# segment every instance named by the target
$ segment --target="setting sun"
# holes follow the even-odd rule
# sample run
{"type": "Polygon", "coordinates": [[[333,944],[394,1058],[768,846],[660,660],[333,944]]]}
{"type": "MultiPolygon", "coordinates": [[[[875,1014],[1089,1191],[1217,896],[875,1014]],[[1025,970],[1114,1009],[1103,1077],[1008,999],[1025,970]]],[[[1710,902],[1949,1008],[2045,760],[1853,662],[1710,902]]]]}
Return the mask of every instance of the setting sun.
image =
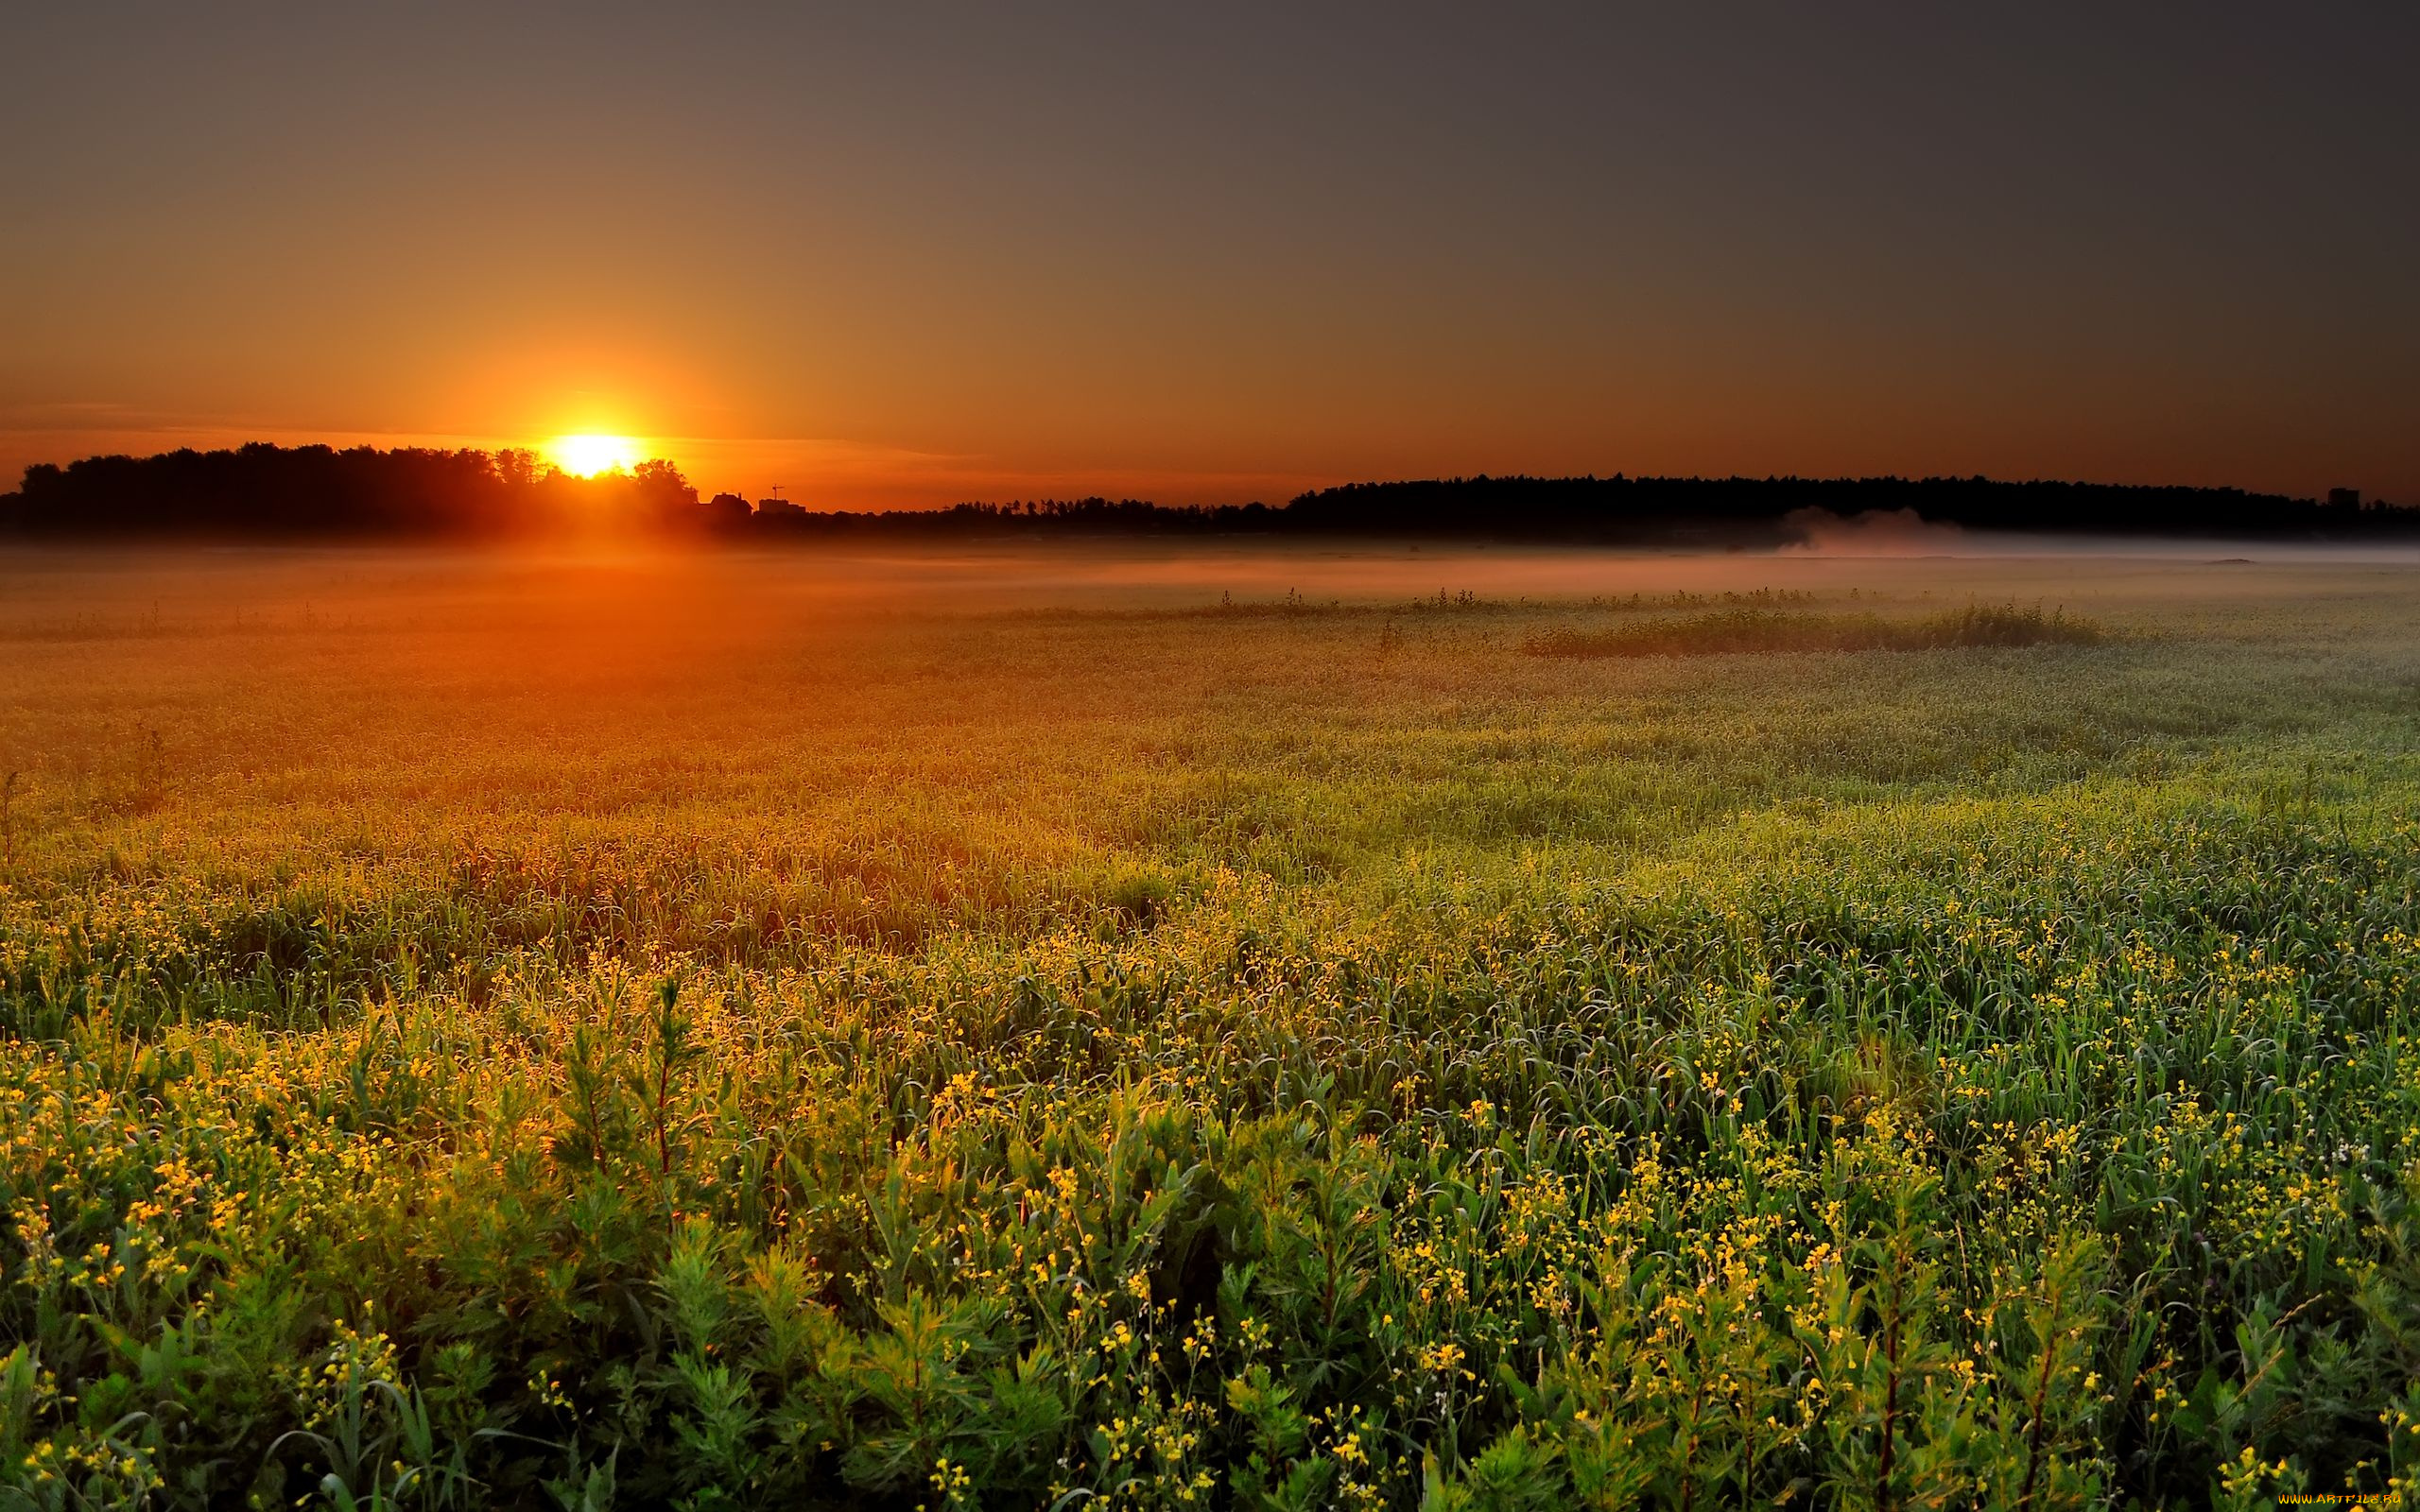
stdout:
{"type": "Polygon", "coordinates": [[[636,438],[599,434],[580,434],[559,437],[546,444],[547,455],[555,466],[564,472],[584,477],[631,468],[642,458],[636,438]]]}

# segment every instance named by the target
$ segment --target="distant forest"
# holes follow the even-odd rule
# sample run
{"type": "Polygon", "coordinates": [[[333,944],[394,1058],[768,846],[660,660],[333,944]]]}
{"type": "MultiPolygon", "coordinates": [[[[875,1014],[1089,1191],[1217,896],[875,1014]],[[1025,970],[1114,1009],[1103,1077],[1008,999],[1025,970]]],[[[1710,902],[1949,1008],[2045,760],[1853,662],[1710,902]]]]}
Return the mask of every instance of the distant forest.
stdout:
{"type": "Polygon", "coordinates": [[[619,531],[676,528],[700,514],[696,492],[669,462],[649,461],[627,472],[581,478],[552,469],[528,451],[293,447],[254,443],[232,450],[181,450],[146,457],[110,455],[28,468],[16,493],[0,496],[0,532],[53,537],[308,538],[549,535],[587,528],[619,531]]]}
{"type": "Polygon", "coordinates": [[[1036,534],[1407,535],[1574,543],[1762,546],[1789,543],[1834,516],[1996,531],[2352,541],[2420,536],[2420,508],[2366,504],[2347,490],[2321,501],[2220,489],[1953,478],[1546,478],[1512,476],[1356,484],[1304,493],[1284,506],[1174,507],[1101,499],[960,505],[937,511],[812,511],[787,500],[700,495],[668,461],[590,478],[562,473],[525,451],[283,447],[258,442],[233,450],[102,457],[28,468],[18,491],[0,496],[0,534],[54,539],[242,539],[529,537],[640,533],[769,541],[857,537],[999,537],[1036,534]]]}

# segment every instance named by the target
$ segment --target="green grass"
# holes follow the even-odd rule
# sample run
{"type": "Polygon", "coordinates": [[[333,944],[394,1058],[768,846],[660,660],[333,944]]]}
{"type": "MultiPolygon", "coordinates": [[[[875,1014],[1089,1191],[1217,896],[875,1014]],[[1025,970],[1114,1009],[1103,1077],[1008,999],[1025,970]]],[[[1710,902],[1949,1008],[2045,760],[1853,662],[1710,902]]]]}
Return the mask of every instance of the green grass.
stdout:
{"type": "Polygon", "coordinates": [[[259,553],[176,560],[0,559],[0,1504],[80,1505],[2261,1506],[2294,1489],[2389,1491],[2420,1463],[2420,1069],[2408,1040],[2420,969],[2419,592],[2389,567],[1435,559],[1388,571],[1303,558],[596,562],[259,553]],[[1528,655],[1671,623],[1918,626],[1981,622],[1937,602],[2028,602],[2055,583],[2088,647],[1954,639],[1900,656],[1528,655]]]}
{"type": "Polygon", "coordinates": [[[2104,637],[2101,628],[2089,621],[2033,607],[1974,605],[1914,618],[1893,619],[1876,614],[1789,613],[1755,608],[1729,608],[1683,618],[1657,620],[1598,630],[1561,627],[1530,638],[1524,645],[1533,655],[1571,658],[1764,654],[2099,644],[2104,637]]]}

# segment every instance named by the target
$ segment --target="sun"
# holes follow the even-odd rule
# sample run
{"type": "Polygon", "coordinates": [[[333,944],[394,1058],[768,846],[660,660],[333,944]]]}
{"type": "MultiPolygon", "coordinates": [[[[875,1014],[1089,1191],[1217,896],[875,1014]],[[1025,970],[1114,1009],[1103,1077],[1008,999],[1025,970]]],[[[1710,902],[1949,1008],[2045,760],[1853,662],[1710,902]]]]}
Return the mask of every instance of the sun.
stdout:
{"type": "Polygon", "coordinates": [[[578,434],[557,437],[547,443],[546,451],[552,463],[562,472],[588,478],[610,472],[629,470],[642,459],[638,439],[627,436],[597,434],[578,434]]]}

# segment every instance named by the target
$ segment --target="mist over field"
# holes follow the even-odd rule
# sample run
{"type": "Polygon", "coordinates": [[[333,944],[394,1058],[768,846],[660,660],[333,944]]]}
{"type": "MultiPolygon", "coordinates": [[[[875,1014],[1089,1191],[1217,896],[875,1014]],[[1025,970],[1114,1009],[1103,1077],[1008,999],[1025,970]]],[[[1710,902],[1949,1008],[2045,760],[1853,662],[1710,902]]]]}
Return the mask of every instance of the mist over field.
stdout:
{"type": "Polygon", "coordinates": [[[2253,1512],[2420,1504],[2420,6],[1172,5],[193,6],[11,6],[0,115],[0,1512],[2253,1512]]]}
{"type": "Polygon", "coordinates": [[[2400,1484],[2420,1422],[2405,1328],[2420,1291],[2420,1098],[2402,1032],[2420,977],[2420,583],[2406,554],[1957,538],[1958,555],[1862,554],[1886,523],[1809,550],[1685,555],[1438,544],[1073,541],[917,549],[21,548],[0,557],[0,1189],[20,1259],[0,1306],[15,1485],[73,1486],[88,1503],[219,1504],[329,1484],[414,1504],[1034,1503],[1203,1496],[1234,1504],[1707,1506],[1836,1484],[1844,1504],[2115,1505],[2256,1486],[2400,1484]]]}
{"type": "Polygon", "coordinates": [[[1903,611],[1990,601],[2102,610],[2155,627],[2158,605],[2178,604],[2221,616],[2297,599],[2323,582],[2334,593],[2392,593],[2420,559],[2420,551],[2271,541],[2104,540],[1941,531],[1942,552],[1859,551],[1863,537],[1771,552],[1643,552],[1417,541],[1154,543],[1120,540],[747,552],[610,543],[587,547],[21,549],[0,558],[8,590],[0,640],[176,642],[188,634],[232,649],[262,635],[289,645],[376,655],[441,655],[440,646],[478,660],[484,675],[542,687],[567,667],[587,664],[600,677],[653,666],[711,686],[757,675],[748,657],[765,648],[838,655],[816,637],[873,635],[884,626],[941,626],[1006,614],[1222,616],[1238,623],[1268,615],[1403,620],[1407,626],[1457,623],[1449,611],[1550,616],[1649,609],[1758,593],[1903,611]]]}

